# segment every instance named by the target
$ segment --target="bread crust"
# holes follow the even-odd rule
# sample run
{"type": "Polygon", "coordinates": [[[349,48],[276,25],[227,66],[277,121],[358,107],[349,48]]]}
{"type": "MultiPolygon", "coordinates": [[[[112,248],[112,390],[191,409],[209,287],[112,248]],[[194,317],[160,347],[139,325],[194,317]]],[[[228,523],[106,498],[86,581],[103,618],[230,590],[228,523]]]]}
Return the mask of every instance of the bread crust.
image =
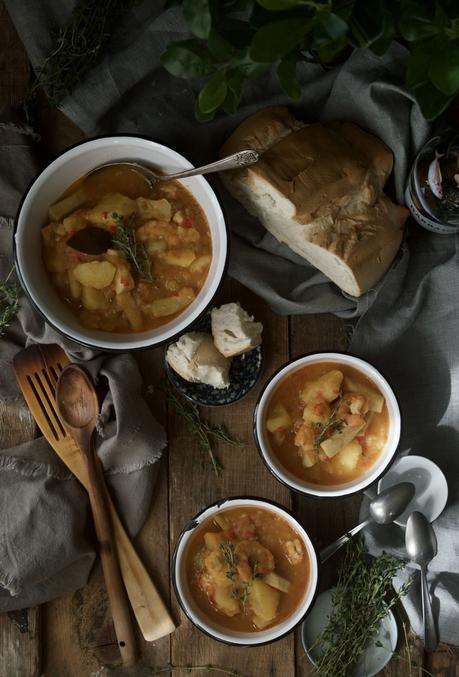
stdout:
{"type": "Polygon", "coordinates": [[[393,167],[393,154],[381,140],[352,123],[337,121],[307,125],[295,120],[285,108],[272,108],[260,112],[244,121],[221,148],[224,154],[252,147],[262,153],[261,161],[247,169],[224,173],[222,177],[228,189],[274,236],[317,267],[349,294],[357,297],[374,286],[390,266],[400,246],[408,210],[392,202],[382,191],[393,167]]]}

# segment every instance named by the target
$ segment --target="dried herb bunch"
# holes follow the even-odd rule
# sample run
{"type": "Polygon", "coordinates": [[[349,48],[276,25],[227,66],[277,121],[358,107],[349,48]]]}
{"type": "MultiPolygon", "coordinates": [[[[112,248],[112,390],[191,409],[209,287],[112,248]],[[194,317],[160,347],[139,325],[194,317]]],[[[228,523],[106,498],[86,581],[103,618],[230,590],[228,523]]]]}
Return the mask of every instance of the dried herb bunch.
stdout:
{"type": "Polygon", "coordinates": [[[212,441],[217,440],[235,446],[245,446],[240,441],[236,440],[231,436],[223,425],[219,424],[212,424],[201,417],[200,411],[196,405],[182,397],[174,387],[166,379],[162,383],[162,388],[166,395],[167,401],[177,413],[186,420],[189,430],[197,439],[200,446],[208,455],[215,474],[219,477],[224,467],[215,455],[213,450],[212,441]]]}
{"type": "Polygon", "coordinates": [[[357,661],[379,628],[381,621],[408,590],[412,582],[412,578],[396,592],[392,584],[393,577],[404,567],[404,563],[395,557],[384,553],[377,557],[371,557],[360,539],[349,542],[345,556],[338,570],[338,582],[332,598],[333,604],[332,611],[327,625],[312,647],[321,653],[317,661],[317,674],[323,677],[350,677],[357,661]]]}
{"type": "Polygon", "coordinates": [[[4,335],[18,311],[21,292],[20,288],[17,284],[10,282],[10,280],[13,274],[13,268],[9,273],[4,281],[0,283],[0,337],[4,335]]]}
{"type": "Polygon", "coordinates": [[[112,217],[117,225],[117,229],[112,238],[113,245],[125,255],[131,266],[140,279],[143,279],[154,284],[154,278],[152,268],[152,263],[144,245],[137,242],[135,235],[134,222],[135,216],[126,219],[116,213],[112,213],[112,217]]]}
{"type": "Polygon", "coordinates": [[[105,53],[113,31],[121,16],[140,0],[77,0],[73,11],[69,18],[56,34],[52,47],[45,61],[39,70],[36,81],[29,92],[32,98],[40,88],[44,88],[51,106],[57,106],[67,94],[69,94],[91,69],[99,63],[105,53]]]}

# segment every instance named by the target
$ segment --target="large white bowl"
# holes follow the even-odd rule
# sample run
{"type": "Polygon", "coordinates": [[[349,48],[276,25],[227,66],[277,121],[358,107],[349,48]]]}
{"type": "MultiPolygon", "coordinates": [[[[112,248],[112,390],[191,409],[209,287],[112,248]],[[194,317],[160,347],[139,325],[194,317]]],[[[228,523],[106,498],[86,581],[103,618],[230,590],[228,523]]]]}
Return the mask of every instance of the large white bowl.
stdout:
{"type": "Polygon", "coordinates": [[[32,303],[42,314],[48,322],[63,334],[82,344],[105,350],[128,350],[150,347],[169,340],[184,331],[210,304],[217,290],[225,271],[227,258],[227,232],[224,217],[216,195],[203,176],[191,177],[180,180],[200,204],[208,220],[212,241],[212,263],[205,283],[194,301],[176,318],[156,329],[138,333],[128,333],[120,334],[88,329],[81,326],[69,307],[60,300],[46,273],[41,255],[40,229],[46,224],[48,207],[76,180],[100,165],[113,162],[134,161],[153,168],[159,168],[167,173],[193,167],[188,160],[173,150],[149,139],[136,136],[122,135],[98,138],[82,142],[61,154],[38,175],[26,192],[18,213],[14,237],[16,265],[20,280],[32,303]]]}
{"type": "Polygon", "coordinates": [[[323,352],[305,356],[288,363],[272,376],[262,391],[255,410],[254,419],[254,430],[257,446],[264,462],[275,477],[290,488],[302,494],[328,498],[335,497],[340,497],[362,491],[376,481],[384,473],[395,456],[400,439],[401,423],[400,411],[397,400],[389,384],[379,371],[369,363],[357,357],[345,353],[323,352]],[[321,363],[327,361],[352,367],[370,379],[384,396],[387,405],[389,417],[389,429],[388,438],[384,447],[373,466],[357,479],[342,484],[326,485],[318,485],[302,479],[288,471],[280,462],[270,446],[269,437],[264,424],[268,405],[272,395],[279,383],[285,379],[288,375],[309,364],[321,363]]]}
{"type": "Polygon", "coordinates": [[[228,644],[248,646],[255,646],[272,642],[281,638],[293,630],[303,619],[314,601],[318,583],[318,561],[315,549],[306,531],[296,519],[284,508],[276,503],[267,500],[248,497],[232,497],[221,500],[205,509],[193,518],[183,530],[176,544],[172,562],[172,577],[177,598],[182,608],[190,620],[202,631],[215,639],[228,644]],[[269,510],[277,514],[285,520],[297,533],[303,542],[309,558],[309,576],[307,585],[300,603],[288,618],[271,628],[253,632],[238,632],[227,628],[217,623],[203,613],[194,600],[189,588],[185,564],[187,550],[196,528],[213,515],[223,510],[247,506],[269,510]]]}

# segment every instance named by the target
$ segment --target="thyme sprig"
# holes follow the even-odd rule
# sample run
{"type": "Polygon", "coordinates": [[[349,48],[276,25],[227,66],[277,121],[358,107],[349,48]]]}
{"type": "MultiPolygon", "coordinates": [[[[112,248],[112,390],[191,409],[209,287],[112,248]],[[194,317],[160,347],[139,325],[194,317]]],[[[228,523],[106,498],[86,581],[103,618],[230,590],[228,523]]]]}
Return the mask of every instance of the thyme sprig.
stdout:
{"type": "Polygon", "coordinates": [[[37,79],[29,91],[29,99],[33,99],[39,88],[44,88],[51,106],[57,106],[67,94],[71,93],[77,84],[83,80],[84,76],[100,62],[105,53],[113,32],[121,16],[140,0],[77,0],[72,13],[69,18],[55,35],[53,45],[44,62],[38,70],[37,79]]]}
{"type": "Polygon", "coordinates": [[[333,606],[327,625],[311,648],[321,651],[316,663],[318,675],[322,677],[349,677],[367,644],[376,633],[382,620],[407,592],[412,583],[412,577],[396,593],[392,584],[393,577],[404,567],[404,563],[395,557],[384,553],[377,557],[369,556],[362,542],[356,539],[348,544],[345,557],[338,570],[338,582],[332,598],[333,606]]]}
{"type": "Polygon", "coordinates": [[[214,454],[212,443],[213,439],[235,446],[245,446],[241,442],[233,438],[222,424],[213,424],[202,418],[198,407],[193,403],[180,396],[177,390],[171,385],[169,381],[164,380],[161,385],[162,389],[165,393],[167,401],[179,415],[183,417],[187,423],[189,431],[196,437],[200,447],[208,454],[211,464],[216,475],[220,476],[224,468],[222,464],[214,454]]]}
{"type": "Polygon", "coordinates": [[[237,567],[238,560],[237,556],[235,552],[234,545],[229,540],[220,544],[220,549],[222,553],[223,558],[228,567],[228,571],[226,573],[226,577],[233,581],[237,574],[236,565],[237,567]]]}
{"type": "Polygon", "coordinates": [[[125,255],[132,267],[134,271],[140,278],[154,284],[154,279],[151,260],[145,247],[142,243],[137,242],[135,237],[134,220],[134,215],[127,219],[114,212],[112,216],[118,228],[112,238],[113,245],[125,255]]]}
{"type": "Polygon", "coordinates": [[[0,283],[0,338],[4,335],[19,310],[21,291],[20,287],[16,284],[10,282],[14,269],[11,269],[4,281],[0,283]]]}
{"type": "Polygon", "coordinates": [[[244,675],[238,671],[210,664],[200,665],[184,664],[186,665],[177,665],[170,663],[164,666],[151,668],[151,675],[170,674],[181,671],[188,673],[199,671],[202,673],[218,673],[226,675],[229,677],[244,677],[244,675]]]}
{"type": "Polygon", "coordinates": [[[314,429],[315,433],[314,446],[315,450],[319,450],[321,444],[329,435],[342,429],[343,425],[343,421],[342,421],[336,417],[339,408],[343,397],[341,393],[339,397],[336,405],[331,412],[325,423],[314,423],[314,429]]]}

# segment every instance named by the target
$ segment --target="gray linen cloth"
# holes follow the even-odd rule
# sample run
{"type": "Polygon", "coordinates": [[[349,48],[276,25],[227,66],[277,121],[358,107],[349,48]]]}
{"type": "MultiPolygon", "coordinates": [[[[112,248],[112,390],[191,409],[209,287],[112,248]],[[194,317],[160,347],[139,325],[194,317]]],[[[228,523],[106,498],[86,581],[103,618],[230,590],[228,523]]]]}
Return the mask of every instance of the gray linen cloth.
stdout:
{"type": "MultiPolygon", "coordinates": [[[[459,514],[457,459],[455,445],[458,435],[458,396],[452,385],[459,366],[454,347],[458,328],[456,244],[454,238],[433,236],[414,228],[390,272],[377,287],[358,299],[347,296],[307,263],[278,242],[217,184],[226,212],[231,232],[230,274],[268,301],[272,308],[281,314],[332,312],[344,318],[361,316],[351,347],[353,351],[372,360],[388,374],[404,411],[404,431],[401,449],[432,456],[447,473],[450,484],[450,499],[447,510],[435,525],[442,553],[433,563],[435,593],[441,610],[440,635],[443,640],[459,645],[459,624],[450,621],[459,617],[459,592],[458,588],[459,552],[454,540],[459,514]]],[[[238,112],[231,116],[218,116],[214,121],[201,125],[194,120],[194,95],[201,83],[171,78],[160,65],[159,56],[169,41],[183,38],[187,34],[177,7],[161,12],[162,2],[143,2],[134,8],[115,33],[110,53],[62,104],[63,111],[88,134],[130,132],[150,135],[180,151],[196,164],[214,159],[218,148],[240,121],[261,108],[273,105],[288,105],[304,119],[313,121],[337,119],[353,121],[382,138],[395,154],[395,166],[390,188],[401,203],[408,169],[415,154],[429,135],[429,128],[411,94],[403,86],[408,53],[395,42],[385,56],[380,58],[364,50],[356,50],[341,67],[325,72],[319,67],[304,64],[297,69],[302,86],[302,98],[292,106],[292,101],[282,94],[273,70],[247,86],[238,112]]],[[[51,43],[51,26],[58,26],[68,17],[74,2],[70,0],[23,1],[5,0],[33,64],[38,67],[51,43]]],[[[400,534],[374,529],[368,539],[372,553],[391,548],[394,542],[401,545],[400,534]]],[[[414,590],[405,603],[415,630],[420,631],[420,601],[414,590]]]]}
{"type": "MultiPolygon", "coordinates": [[[[95,560],[94,541],[87,529],[90,522],[87,494],[42,438],[0,452],[0,611],[22,608],[40,603],[83,586],[87,581],[95,560]]],[[[34,343],[58,343],[76,360],[81,361],[94,379],[106,378],[108,391],[101,408],[102,435],[96,437],[96,444],[115,503],[129,532],[133,535],[140,529],[148,513],[160,456],[166,442],[165,431],[154,419],[141,395],[141,377],[133,357],[126,354],[115,356],[99,355],[63,339],[38,316],[23,298],[18,318],[0,341],[0,402],[9,403],[19,400],[20,395],[12,367],[13,356],[24,346],[34,343]]],[[[13,219],[20,196],[38,168],[33,153],[34,136],[31,130],[2,120],[0,115],[0,280],[4,280],[12,266],[12,237],[13,219]]]]}

